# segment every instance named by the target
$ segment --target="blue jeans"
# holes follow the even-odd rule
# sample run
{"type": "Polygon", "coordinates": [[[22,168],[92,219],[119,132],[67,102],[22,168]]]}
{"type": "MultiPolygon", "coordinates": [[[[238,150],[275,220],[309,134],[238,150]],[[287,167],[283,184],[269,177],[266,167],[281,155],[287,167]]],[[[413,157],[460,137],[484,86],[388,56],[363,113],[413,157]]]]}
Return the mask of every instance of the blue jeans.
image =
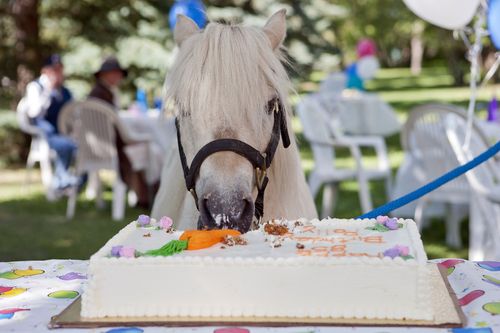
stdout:
{"type": "Polygon", "coordinates": [[[70,166],[77,149],[75,142],[71,138],[58,134],[50,123],[43,119],[37,119],[35,122],[36,126],[38,127],[46,134],[49,147],[56,152],[54,179],[53,186],[60,189],[76,185],[78,182],[76,177],[70,174],[68,170],[70,166]]]}

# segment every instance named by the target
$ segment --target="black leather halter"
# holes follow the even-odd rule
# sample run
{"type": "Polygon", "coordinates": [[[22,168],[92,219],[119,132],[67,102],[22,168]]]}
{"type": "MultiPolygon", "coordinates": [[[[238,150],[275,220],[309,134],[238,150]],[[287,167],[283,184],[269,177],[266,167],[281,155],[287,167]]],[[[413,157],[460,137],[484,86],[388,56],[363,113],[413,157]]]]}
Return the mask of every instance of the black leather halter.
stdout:
{"type": "Polygon", "coordinates": [[[258,193],[255,203],[255,217],[259,220],[263,217],[264,209],[264,193],[269,180],[267,174],[267,169],[270,167],[279,143],[281,135],[284,147],[287,148],[290,144],[285,112],[280,100],[276,97],[268,103],[267,108],[268,112],[274,114],[274,122],[270,140],[264,152],[262,153],[248,144],[236,139],[218,139],[210,142],[203,146],[197,153],[193,159],[189,168],[181,141],[181,135],[178,118],[175,119],[177,134],[178,149],[182,166],[187,189],[193,196],[198,209],[198,199],[195,188],[195,185],[201,165],[206,158],[215,153],[225,151],[230,151],[240,155],[248,160],[255,169],[256,185],[258,193]]]}

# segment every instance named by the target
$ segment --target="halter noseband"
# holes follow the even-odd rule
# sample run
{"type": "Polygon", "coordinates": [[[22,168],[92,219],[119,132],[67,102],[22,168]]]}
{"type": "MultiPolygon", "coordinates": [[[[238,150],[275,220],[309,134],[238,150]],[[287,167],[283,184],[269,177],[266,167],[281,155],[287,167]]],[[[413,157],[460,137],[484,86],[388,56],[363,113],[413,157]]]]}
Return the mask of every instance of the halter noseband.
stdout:
{"type": "Polygon", "coordinates": [[[189,168],[182,144],[178,118],[175,119],[175,123],[177,135],[178,148],[183,171],[187,189],[193,196],[198,209],[198,199],[195,188],[195,184],[202,164],[206,158],[215,153],[225,151],[231,151],[247,159],[252,165],[255,171],[256,185],[258,192],[255,202],[255,217],[259,220],[263,217],[264,209],[264,193],[269,180],[267,174],[267,170],[271,164],[277,149],[281,135],[284,147],[287,148],[290,144],[285,112],[280,100],[276,97],[268,103],[267,108],[268,112],[273,112],[274,116],[274,122],[270,140],[264,152],[262,153],[248,144],[237,139],[218,139],[210,142],[203,146],[197,153],[193,159],[189,168]]]}

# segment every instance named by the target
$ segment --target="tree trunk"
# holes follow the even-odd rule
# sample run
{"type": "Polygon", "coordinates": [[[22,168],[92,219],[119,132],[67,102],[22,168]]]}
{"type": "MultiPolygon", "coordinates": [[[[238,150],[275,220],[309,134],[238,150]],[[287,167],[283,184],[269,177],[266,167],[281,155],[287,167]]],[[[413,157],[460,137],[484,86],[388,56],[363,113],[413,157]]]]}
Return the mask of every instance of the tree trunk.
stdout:
{"type": "Polygon", "coordinates": [[[414,75],[419,75],[421,72],[424,49],[422,37],[424,26],[422,22],[416,21],[413,25],[412,29],[411,50],[411,73],[414,75]]]}
{"type": "Polygon", "coordinates": [[[17,90],[18,98],[23,95],[27,83],[35,77],[35,73],[38,73],[40,69],[42,56],[39,35],[39,0],[11,0],[9,4],[9,12],[14,21],[16,42],[15,47],[15,51],[17,74],[17,90]]]}

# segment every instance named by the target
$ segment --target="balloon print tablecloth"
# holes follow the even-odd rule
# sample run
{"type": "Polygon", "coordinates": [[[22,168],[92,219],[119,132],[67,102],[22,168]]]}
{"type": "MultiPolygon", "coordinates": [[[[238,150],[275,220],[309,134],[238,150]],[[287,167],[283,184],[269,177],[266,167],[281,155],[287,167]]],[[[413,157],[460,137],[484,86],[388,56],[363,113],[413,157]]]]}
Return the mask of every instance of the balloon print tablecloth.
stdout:
{"type": "MultiPolygon", "coordinates": [[[[446,329],[400,328],[357,328],[335,327],[254,328],[201,327],[197,328],[149,328],[145,327],[121,328],[103,328],[90,330],[70,329],[48,330],[47,325],[51,317],[59,313],[77,297],[82,293],[83,287],[87,281],[87,273],[88,261],[66,260],[51,260],[47,261],[31,261],[0,263],[0,332],[95,332],[118,333],[161,332],[180,332],[240,333],[281,332],[285,333],[326,332],[399,332],[403,331],[420,332],[447,332],[446,329]]],[[[462,260],[447,259],[438,261],[447,268],[451,285],[459,298],[459,302],[468,320],[468,328],[449,330],[451,332],[474,332],[479,333],[500,332],[500,262],[470,262],[462,260]]]]}

